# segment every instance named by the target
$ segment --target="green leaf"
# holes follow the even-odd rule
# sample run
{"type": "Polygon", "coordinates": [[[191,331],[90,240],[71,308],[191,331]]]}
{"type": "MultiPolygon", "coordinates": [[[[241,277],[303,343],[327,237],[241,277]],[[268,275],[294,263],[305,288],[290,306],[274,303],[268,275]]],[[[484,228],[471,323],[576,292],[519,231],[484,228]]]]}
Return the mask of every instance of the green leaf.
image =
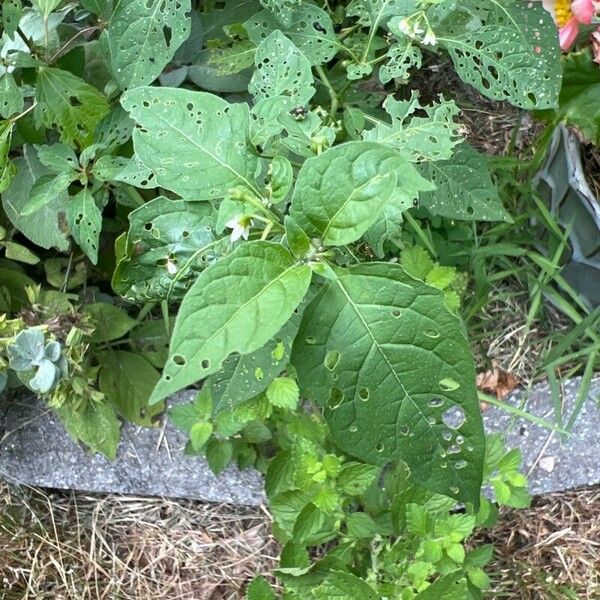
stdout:
{"type": "Polygon", "coordinates": [[[211,417],[212,411],[212,397],[208,388],[205,385],[192,402],[177,404],[169,408],[168,415],[174,426],[183,431],[190,434],[193,427],[197,422],[205,421],[211,417]]]}
{"type": "Polygon", "coordinates": [[[56,127],[60,135],[60,140],[68,144],[84,146],[91,143],[94,130],[96,126],[109,109],[106,97],[95,88],[71,73],[63,70],[44,66],[39,68],[37,78],[35,115],[38,126],[42,125],[48,128],[56,127]]]}
{"type": "Polygon", "coordinates": [[[210,377],[209,382],[215,402],[217,412],[227,408],[232,408],[256,396],[265,390],[269,385],[288,365],[293,341],[300,325],[300,318],[298,314],[294,314],[273,339],[269,340],[264,346],[248,354],[243,355],[235,354],[225,360],[221,369],[210,377]]]}
{"type": "Polygon", "coordinates": [[[343,245],[359,239],[373,223],[388,200],[396,193],[412,198],[417,191],[427,189],[429,185],[405,159],[392,149],[376,143],[355,141],[334,147],[313,158],[306,160],[299,172],[293,197],[290,216],[310,236],[320,237],[325,245],[343,245]]]}
{"type": "Polygon", "coordinates": [[[414,600],[465,600],[468,596],[466,580],[464,578],[460,578],[461,572],[453,573],[444,576],[438,579],[432,584],[414,597],[414,600]]]}
{"type": "Polygon", "coordinates": [[[306,293],[311,277],[310,266],[298,264],[289,252],[279,245],[257,241],[241,245],[233,253],[214,264],[200,275],[185,297],[180,308],[173,333],[169,359],[153,395],[153,401],[157,401],[219,370],[224,360],[233,352],[247,354],[258,349],[276,334],[287,321],[306,293]]]}
{"type": "Polygon", "coordinates": [[[263,576],[259,575],[254,578],[248,586],[246,590],[246,600],[276,600],[276,596],[275,593],[267,581],[263,576]]]}
{"type": "Polygon", "coordinates": [[[306,3],[301,3],[294,11],[293,21],[288,26],[280,23],[269,11],[265,10],[257,13],[249,20],[244,23],[244,27],[252,41],[258,45],[273,32],[277,30],[282,31],[309,60],[313,66],[329,62],[343,46],[337,40],[330,16],[319,7],[306,3]]]}
{"type": "Polygon", "coordinates": [[[256,69],[249,84],[249,92],[254,96],[255,102],[280,96],[284,99],[282,110],[288,111],[295,107],[307,104],[314,94],[313,79],[310,62],[298,49],[292,42],[279,31],[275,31],[259,44],[256,54],[256,69]]]}
{"type": "Polygon", "coordinates": [[[301,4],[303,0],[259,0],[261,5],[272,13],[280,24],[288,27],[290,26],[295,15],[295,11],[301,4]]]}
{"type": "Polygon", "coordinates": [[[303,258],[310,251],[311,247],[310,239],[308,236],[289,215],[286,215],[284,223],[285,225],[286,242],[292,253],[298,258],[303,258]]]}
{"type": "Polygon", "coordinates": [[[422,175],[436,185],[436,191],[423,193],[420,197],[421,205],[429,210],[430,214],[454,219],[490,221],[511,221],[511,217],[504,208],[496,187],[491,178],[486,157],[465,142],[457,147],[453,157],[448,160],[436,162],[431,161],[423,163],[420,169],[422,175]]]}
{"type": "Polygon", "coordinates": [[[14,164],[9,158],[13,127],[13,123],[9,121],[0,122],[0,193],[4,192],[9,186],[16,172],[16,168],[14,164]]]}
{"type": "Polygon", "coordinates": [[[156,418],[164,409],[164,402],[149,407],[148,401],[151,393],[159,378],[159,373],[151,364],[142,357],[135,353],[123,351],[104,352],[98,357],[101,368],[99,376],[99,388],[124,418],[137,424],[148,427],[156,425],[156,418]]]}
{"type": "Polygon", "coordinates": [[[23,216],[22,212],[29,201],[35,180],[47,173],[47,169],[40,164],[31,147],[26,146],[24,150],[24,157],[15,158],[14,162],[16,173],[10,185],[2,195],[2,206],[11,223],[33,243],[43,248],[48,249],[53,247],[63,252],[69,249],[69,243],[64,226],[64,215],[66,211],[68,196],[66,192],[59,194],[55,198],[31,215],[23,216]]]}
{"type": "Polygon", "coordinates": [[[348,9],[348,14],[359,17],[359,21],[363,25],[375,28],[380,25],[385,24],[392,16],[403,16],[417,11],[417,2],[414,0],[353,0],[348,9]]]}
{"type": "Polygon", "coordinates": [[[399,457],[409,465],[414,480],[424,487],[460,500],[478,504],[482,474],[483,430],[475,386],[473,360],[459,320],[446,309],[442,292],[408,276],[397,264],[369,263],[338,271],[338,279],[330,282],[307,308],[293,349],[292,364],[296,367],[302,395],[322,405],[334,439],[341,449],[370,463],[382,465],[399,457]],[[458,434],[463,444],[456,443],[458,434]]]}
{"type": "Polygon", "coordinates": [[[367,538],[371,539],[379,533],[380,529],[373,519],[367,514],[363,512],[355,512],[348,515],[346,519],[347,534],[351,538],[358,540],[367,538]]]}
{"type": "Polygon", "coordinates": [[[425,249],[420,246],[409,246],[402,250],[400,258],[400,263],[404,270],[411,276],[422,281],[424,281],[434,267],[433,261],[429,253],[425,249]]]}
{"type": "Polygon", "coordinates": [[[539,3],[526,4],[519,0],[488,0],[482,5],[479,0],[465,0],[460,3],[460,11],[472,17],[472,26],[465,27],[462,14],[458,13],[456,20],[457,26],[436,32],[438,43],[448,51],[459,76],[485,96],[500,101],[507,101],[521,108],[530,109],[552,108],[557,106],[561,80],[560,52],[556,26],[549,12],[539,3]]]}
{"type": "Polygon", "coordinates": [[[33,0],[34,5],[40,12],[47,21],[50,14],[61,4],[62,0],[33,0]]]}
{"type": "Polygon", "coordinates": [[[34,265],[39,263],[40,261],[39,257],[26,247],[22,245],[12,242],[4,242],[5,254],[6,258],[27,264],[34,265]]]}
{"type": "Polygon", "coordinates": [[[74,179],[74,173],[62,172],[55,175],[50,175],[44,176],[39,179],[32,185],[30,197],[21,211],[21,216],[28,217],[35,213],[58,197],[64,194],[74,179]]]}
{"type": "Polygon", "coordinates": [[[249,112],[247,104],[230,104],[218,97],[207,93],[176,89],[142,87],[126,92],[120,102],[138,125],[133,133],[135,151],[140,160],[156,174],[156,184],[191,200],[206,200],[224,197],[228,190],[238,185],[253,189],[252,181],[258,162],[257,157],[246,149],[249,132],[249,112]]]}
{"type": "Polygon", "coordinates": [[[107,32],[107,43],[113,75],[123,89],[138,87],[152,83],[160,74],[174,56],[177,50],[190,34],[190,20],[188,16],[191,8],[190,0],[147,0],[143,2],[118,2],[110,20],[107,32]]]}
{"type": "Polygon", "coordinates": [[[297,407],[299,400],[299,389],[296,381],[289,377],[278,377],[271,382],[266,391],[266,394],[268,399],[272,405],[284,409],[293,410],[297,407]]]}
{"type": "Polygon", "coordinates": [[[380,68],[379,75],[380,81],[385,84],[394,79],[398,79],[402,83],[406,83],[410,77],[409,72],[413,69],[418,70],[422,64],[422,54],[420,48],[412,45],[407,38],[391,46],[387,53],[388,61],[380,68]]]}
{"type": "Polygon", "coordinates": [[[351,496],[359,496],[366,492],[368,488],[372,485],[379,475],[380,471],[379,467],[371,465],[353,462],[344,463],[337,482],[339,488],[342,492],[351,496]]]}
{"type": "Polygon", "coordinates": [[[196,422],[192,427],[190,431],[190,441],[193,448],[196,452],[202,450],[212,435],[213,427],[211,423],[207,422],[196,422]]]}
{"type": "Polygon", "coordinates": [[[39,160],[50,172],[58,174],[63,173],[70,173],[80,168],[79,161],[72,148],[65,144],[58,143],[50,145],[41,145],[35,146],[37,152],[37,156],[39,160]]]}
{"type": "Polygon", "coordinates": [[[23,93],[19,87],[18,87],[12,74],[8,73],[4,73],[0,78],[0,117],[4,118],[8,118],[23,111],[24,105],[23,93]]]}
{"type": "Polygon", "coordinates": [[[67,212],[66,216],[70,231],[74,239],[93,264],[97,264],[98,258],[99,238],[102,225],[102,214],[96,203],[90,188],[86,187],[70,200],[67,206],[67,212]]]}
{"type": "Polygon", "coordinates": [[[55,409],[62,421],[68,433],[76,440],[80,440],[89,447],[92,451],[101,453],[111,460],[115,459],[120,436],[120,423],[115,410],[109,403],[89,400],[76,410],[67,403],[55,409]]]}
{"type": "Polygon", "coordinates": [[[269,200],[273,203],[279,203],[285,199],[293,186],[294,175],[292,166],[289,160],[282,156],[275,156],[269,165],[267,174],[268,182],[266,185],[266,189],[269,200]]]}
{"type": "Polygon", "coordinates": [[[224,440],[213,439],[212,438],[207,444],[205,453],[209,466],[215,475],[217,475],[226,468],[231,461],[233,456],[233,447],[230,441],[224,440]]]}
{"type": "Polygon", "coordinates": [[[309,502],[298,515],[293,527],[293,538],[296,542],[309,544],[314,538],[318,537],[326,526],[327,520],[327,515],[313,504],[309,502]]]}
{"type": "Polygon", "coordinates": [[[422,106],[419,101],[419,94],[413,90],[410,100],[395,100],[391,95],[386,98],[383,107],[391,118],[391,123],[387,123],[377,120],[374,128],[364,132],[362,137],[366,140],[379,142],[397,150],[409,160],[414,162],[425,161],[434,161],[448,159],[452,156],[454,147],[462,141],[459,132],[460,125],[455,119],[460,111],[453,100],[448,101],[443,99],[430,106],[422,106]],[[419,112],[425,112],[427,116],[414,116],[419,112]]]}
{"type": "Polygon", "coordinates": [[[356,576],[350,573],[341,571],[332,571],[320,585],[313,589],[313,596],[318,599],[323,600],[379,600],[380,596],[376,593],[374,589],[363,580],[356,576]]]}
{"type": "Polygon", "coordinates": [[[115,340],[121,338],[137,325],[137,321],[129,316],[125,311],[111,304],[103,302],[99,302],[83,306],[82,312],[90,318],[91,322],[95,329],[89,337],[92,342],[105,342],[115,340]]]}
{"type": "Polygon", "coordinates": [[[1,7],[2,13],[2,20],[4,31],[9,37],[13,37],[17,29],[23,12],[23,8],[21,0],[4,0],[1,7]]]}
{"type": "Polygon", "coordinates": [[[126,253],[119,261],[112,280],[113,289],[119,294],[131,300],[139,302],[154,301],[166,299],[171,301],[181,299],[198,275],[209,265],[228,253],[230,246],[229,239],[217,239],[214,227],[214,209],[209,203],[189,203],[182,200],[171,200],[161,196],[150,201],[128,214],[130,225],[127,236],[126,253]]]}

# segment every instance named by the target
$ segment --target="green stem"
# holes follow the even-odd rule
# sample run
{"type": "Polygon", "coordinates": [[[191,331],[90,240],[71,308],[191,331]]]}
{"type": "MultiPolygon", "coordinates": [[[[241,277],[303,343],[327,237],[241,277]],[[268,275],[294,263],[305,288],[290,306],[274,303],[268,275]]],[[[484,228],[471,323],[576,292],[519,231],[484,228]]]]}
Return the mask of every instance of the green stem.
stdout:
{"type": "Polygon", "coordinates": [[[37,52],[31,40],[28,38],[20,27],[17,27],[16,31],[19,36],[27,46],[30,52],[33,56],[37,56],[37,52]]]}
{"type": "Polygon", "coordinates": [[[318,65],[314,67],[319,77],[319,78],[327,90],[330,98],[331,103],[329,112],[331,120],[335,122],[335,117],[339,107],[339,99],[337,94],[335,90],[331,84],[322,66],[318,65]]]}

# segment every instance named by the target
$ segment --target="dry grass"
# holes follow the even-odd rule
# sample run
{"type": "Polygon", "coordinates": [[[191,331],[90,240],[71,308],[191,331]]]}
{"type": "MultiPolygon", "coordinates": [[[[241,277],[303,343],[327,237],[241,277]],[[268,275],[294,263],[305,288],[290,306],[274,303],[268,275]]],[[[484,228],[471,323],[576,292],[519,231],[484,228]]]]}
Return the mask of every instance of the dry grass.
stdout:
{"type": "MultiPolygon", "coordinates": [[[[276,564],[279,548],[270,535],[270,517],[264,509],[202,504],[198,502],[111,496],[104,497],[73,493],[45,493],[39,490],[14,488],[0,483],[2,510],[0,521],[0,580],[4,589],[0,600],[44,599],[65,600],[226,600],[242,599],[245,584],[256,573],[269,574],[276,564]]],[[[494,589],[489,598],[513,600],[591,600],[600,598],[600,488],[540,497],[531,510],[503,511],[499,526],[482,534],[479,541],[495,543],[497,550],[496,559],[490,570],[494,580],[494,589]]]]}
{"type": "Polygon", "coordinates": [[[2,484],[0,488],[0,579],[4,591],[0,600],[43,599],[64,600],[159,600],[230,600],[242,598],[244,585],[258,572],[270,573],[280,550],[270,534],[270,517],[264,509],[212,505],[191,501],[174,501],[161,499],[111,496],[104,497],[73,493],[45,493],[39,490],[19,489],[2,484]]]}
{"type": "Polygon", "coordinates": [[[483,535],[484,540],[495,544],[497,551],[493,577],[495,590],[491,597],[515,600],[598,600],[600,596],[600,488],[590,489],[539,497],[532,508],[527,510],[512,510],[503,512],[499,525],[483,535]]]}

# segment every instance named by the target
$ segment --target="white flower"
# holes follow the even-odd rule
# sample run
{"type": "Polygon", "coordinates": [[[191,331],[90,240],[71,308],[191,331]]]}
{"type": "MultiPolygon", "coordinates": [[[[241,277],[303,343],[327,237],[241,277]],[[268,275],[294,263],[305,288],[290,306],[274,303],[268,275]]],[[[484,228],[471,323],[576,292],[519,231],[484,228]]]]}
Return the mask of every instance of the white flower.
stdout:
{"type": "Polygon", "coordinates": [[[437,39],[433,31],[429,28],[426,33],[422,41],[423,46],[424,45],[428,45],[435,46],[437,43],[437,39]]]}
{"type": "Polygon", "coordinates": [[[168,259],[166,265],[167,271],[170,275],[174,275],[176,274],[178,270],[176,264],[169,260],[168,259]]]}
{"type": "Polygon", "coordinates": [[[413,32],[412,33],[412,28],[408,20],[409,19],[403,18],[398,23],[398,30],[402,33],[408,36],[411,36],[413,32]]]}
{"type": "Polygon", "coordinates": [[[234,242],[241,238],[247,240],[249,236],[250,228],[253,224],[251,219],[249,216],[241,215],[231,219],[225,223],[226,227],[233,229],[230,236],[232,242],[234,242]]]}

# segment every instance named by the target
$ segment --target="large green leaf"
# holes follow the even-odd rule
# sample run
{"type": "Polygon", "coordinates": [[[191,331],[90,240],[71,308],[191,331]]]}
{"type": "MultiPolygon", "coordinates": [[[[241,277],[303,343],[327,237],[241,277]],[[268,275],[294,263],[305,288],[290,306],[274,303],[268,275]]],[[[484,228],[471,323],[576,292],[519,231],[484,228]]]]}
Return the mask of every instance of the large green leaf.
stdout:
{"type": "Polygon", "coordinates": [[[477,502],[482,478],[484,437],[476,390],[473,360],[459,320],[446,309],[441,292],[407,275],[398,264],[369,263],[338,271],[337,279],[330,282],[307,308],[292,352],[292,364],[296,367],[303,395],[322,405],[334,439],[341,449],[372,464],[383,464],[401,457],[409,466],[414,480],[425,487],[463,501],[477,502]]]}
{"type": "Polygon", "coordinates": [[[14,123],[10,121],[2,121],[0,124],[0,193],[8,188],[16,172],[15,164],[10,160],[9,155],[11,144],[14,123]]]}
{"type": "Polygon", "coordinates": [[[138,125],[133,133],[135,151],[140,160],[155,173],[158,185],[172,191],[189,200],[205,200],[223,197],[229,189],[241,183],[253,189],[253,176],[258,163],[258,158],[247,149],[249,130],[249,112],[247,104],[230,104],[216,96],[208,93],[177,89],[142,87],[126,92],[120,102],[138,125]]]}
{"type": "Polygon", "coordinates": [[[174,56],[176,51],[190,34],[190,20],[188,14],[191,8],[190,0],[148,0],[135,2],[120,0],[117,4],[111,18],[107,32],[107,42],[112,70],[114,76],[122,88],[131,88],[149,84],[155,80],[174,56]]]}
{"type": "Polygon", "coordinates": [[[518,0],[461,0],[453,25],[436,32],[438,42],[448,50],[458,75],[484,95],[496,100],[507,101],[519,107],[530,109],[552,108],[556,106],[561,83],[561,72],[557,29],[552,17],[539,2],[525,2],[518,0]],[[471,16],[471,26],[465,27],[465,13],[471,16]]]}
{"type": "Polygon", "coordinates": [[[170,200],[164,197],[157,197],[129,214],[130,225],[125,254],[118,263],[113,278],[113,287],[117,293],[131,300],[139,302],[180,299],[201,271],[227,253],[230,248],[229,240],[217,238],[214,227],[213,207],[207,203],[189,203],[182,200],[170,200]]]}
{"type": "Polygon", "coordinates": [[[307,3],[303,3],[294,10],[294,17],[289,26],[283,26],[267,9],[256,14],[244,24],[250,38],[257,46],[274,31],[281,30],[309,60],[311,64],[316,65],[329,62],[343,46],[336,38],[331,19],[327,13],[318,7],[307,3]]]}
{"type": "Polygon", "coordinates": [[[284,109],[289,110],[294,107],[304,105],[310,100],[314,93],[313,80],[310,63],[304,54],[287,38],[279,31],[275,31],[261,43],[256,52],[256,69],[249,85],[249,92],[253,95],[256,102],[270,98],[281,96],[285,98],[284,109]]]}
{"type": "Polygon", "coordinates": [[[99,239],[102,226],[102,214],[95,201],[90,188],[86,187],[69,200],[67,207],[66,216],[69,229],[74,239],[93,264],[97,263],[98,259],[99,239]]]}
{"type": "Polygon", "coordinates": [[[420,197],[421,203],[432,214],[454,219],[492,221],[510,221],[511,217],[504,208],[496,187],[491,178],[486,158],[465,142],[456,149],[453,157],[448,160],[436,162],[431,161],[421,164],[421,173],[437,187],[435,191],[423,193],[420,197]]]}
{"type": "Polygon", "coordinates": [[[8,118],[23,111],[24,103],[22,91],[16,83],[13,75],[9,73],[6,73],[0,77],[0,117],[4,118],[8,118]]]}
{"type": "Polygon", "coordinates": [[[277,334],[290,317],[306,293],[311,277],[311,267],[297,263],[293,256],[282,246],[267,242],[258,241],[241,245],[231,254],[205,270],[198,278],[184,298],[179,311],[173,333],[169,358],[164,368],[163,375],[152,396],[152,401],[157,401],[219,370],[224,360],[233,352],[247,354],[256,350],[277,334]]]}
{"type": "Polygon", "coordinates": [[[380,212],[394,193],[411,200],[421,190],[432,188],[408,161],[394,150],[378,143],[355,141],[334,147],[313,158],[306,160],[299,172],[292,201],[291,216],[309,236],[321,237],[325,245],[342,245],[357,240],[375,222],[380,212]]]}
{"type": "Polygon", "coordinates": [[[230,356],[225,360],[221,369],[210,377],[209,381],[216,411],[231,408],[246,401],[264,391],[289,363],[291,348],[300,324],[300,314],[294,313],[291,318],[276,335],[263,346],[255,351],[245,355],[235,354],[230,356]]]}
{"type": "Polygon", "coordinates": [[[363,136],[365,140],[376,141],[396,149],[411,161],[431,161],[448,159],[452,156],[453,148],[462,141],[459,132],[460,124],[455,121],[459,111],[454,101],[447,101],[443,100],[431,106],[420,106],[418,93],[414,92],[409,100],[395,100],[391,95],[386,98],[383,107],[391,118],[391,123],[385,123],[381,121],[375,121],[375,127],[364,132],[363,136]],[[415,116],[419,112],[425,112],[427,116],[415,116]]]}
{"type": "Polygon", "coordinates": [[[137,424],[150,427],[156,424],[156,418],[164,409],[164,402],[149,406],[148,401],[153,390],[160,377],[159,373],[146,359],[135,353],[123,351],[114,351],[101,354],[99,358],[101,368],[99,376],[99,388],[124,418],[137,424]]]}
{"type": "Polygon", "coordinates": [[[19,24],[23,11],[22,0],[4,0],[1,7],[1,14],[4,31],[8,36],[13,37],[19,24]]]}
{"type": "Polygon", "coordinates": [[[42,207],[31,215],[23,216],[22,211],[30,199],[32,187],[37,179],[47,174],[48,170],[40,163],[32,147],[26,146],[24,150],[24,157],[15,158],[14,162],[16,173],[10,185],[2,195],[2,206],[11,223],[33,243],[47,249],[53,247],[65,252],[69,247],[64,218],[69,196],[65,193],[60,194],[53,200],[42,207]]]}
{"type": "Polygon", "coordinates": [[[320,600],[379,600],[380,596],[366,581],[348,572],[342,571],[332,571],[325,579],[324,581],[313,590],[313,597],[320,600]]]}
{"type": "Polygon", "coordinates": [[[78,77],[67,71],[49,67],[39,67],[37,79],[35,115],[38,123],[48,128],[56,127],[59,132],[61,140],[69,144],[88,145],[92,140],[92,135],[97,124],[109,110],[107,99],[101,92],[78,77]]]}

